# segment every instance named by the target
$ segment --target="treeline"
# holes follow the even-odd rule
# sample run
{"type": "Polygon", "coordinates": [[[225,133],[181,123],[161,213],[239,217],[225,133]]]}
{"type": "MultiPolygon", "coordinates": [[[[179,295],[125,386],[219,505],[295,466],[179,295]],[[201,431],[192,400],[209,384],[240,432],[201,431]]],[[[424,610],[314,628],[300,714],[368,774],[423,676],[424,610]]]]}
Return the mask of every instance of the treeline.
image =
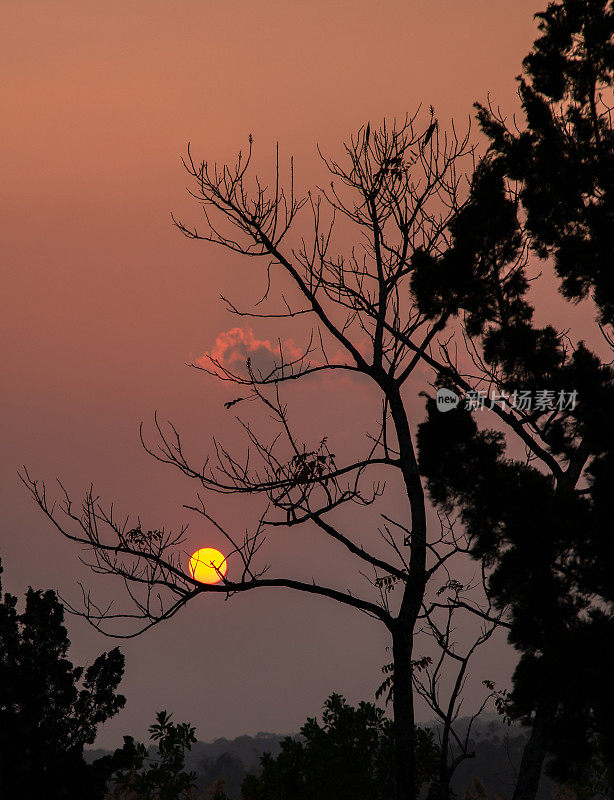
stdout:
{"type": "MultiPolygon", "coordinates": [[[[16,597],[6,592],[0,602],[0,799],[99,800],[110,798],[129,800],[184,800],[202,798],[216,800],[389,800],[393,791],[393,726],[382,710],[365,701],[352,708],[340,694],[332,694],[324,704],[321,720],[308,718],[297,737],[282,737],[269,734],[207,744],[197,742],[193,725],[174,721],[167,711],[160,711],[150,729],[150,742],[145,745],[126,735],[123,746],[112,752],[85,750],[94,743],[99,725],[119,712],[126,702],[118,690],[124,671],[124,657],[118,648],[101,654],[88,669],[73,665],[67,656],[70,644],[64,624],[64,609],[54,592],[29,589],[21,612],[16,597]]],[[[477,726],[472,741],[476,756],[459,767],[453,787],[458,798],[486,788],[492,798],[509,794],[527,734],[514,727],[508,729],[493,717],[477,726]]],[[[418,782],[424,797],[435,788],[440,753],[436,728],[416,727],[418,782]]],[[[545,786],[540,795],[544,800],[552,795],[545,786]]]]}
{"type": "MultiPolygon", "coordinates": [[[[487,714],[475,728],[474,734],[470,740],[470,745],[476,756],[460,764],[452,782],[452,788],[456,797],[462,800],[469,795],[477,796],[483,786],[488,798],[511,797],[523,750],[529,735],[527,730],[517,725],[507,727],[495,715],[487,714]]],[[[284,736],[264,733],[253,737],[245,735],[232,739],[217,739],[213,742],[197,741],[186,754],[185,765],[187,770],[195,773],[197,796],[207,797],[213,787],[223,782],[227,796],[233,800],[240,797],[242,784],[247,775],[262,775],[261,757],[268,752],[275,759],[279,754],[284,736]]],[[[543,775],[536,800],[552,800],[558,790],[547,777],[543,775]]],[[[103,750],[90,750],[85,752],[86,759],[93,760],[111,752],[103,750]]],[[[151,755],[155,758],[155,748],[151,748],[151,755]]]]}

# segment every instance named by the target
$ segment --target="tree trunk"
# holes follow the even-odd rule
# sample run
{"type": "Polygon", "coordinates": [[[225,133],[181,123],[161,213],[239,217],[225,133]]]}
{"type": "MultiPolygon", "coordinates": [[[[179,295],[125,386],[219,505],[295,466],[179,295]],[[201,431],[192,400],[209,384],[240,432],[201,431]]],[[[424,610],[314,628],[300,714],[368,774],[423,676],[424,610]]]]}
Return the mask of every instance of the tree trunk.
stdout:
{"type": "Polygon", "coordinates": [[[439,772],[439,778],[435,790],[428,795],[441,800],[449,800],[450,796],[450,786],[452,778],[456,769],[461,762],[467,759],[475,758],[475,752],[465,753],[461,753],[457,756],[448,765],[448,760],[442,748],[442,753],[439,772]]]}
{"type": "Polygon", "coordinates": [[[449,789],[451,777],[451,771],[448,764],[449,734],[451,722],[449,716],[444,723],[441,741],[441,751],[440,755],[438,783],[434,795],[439,800],[446,800],[449,796],[449,789]]]}
{"type": "Polygon", "coordinates": [[[540,778],[550,739],[550,733],[555,711],[554,705],[550,702],[543,702],[537,708],[535,718],[530,737],[524,749],[519,772],[512,800],[535,800],[540,778]]]}
{"type": "Polygon", "coordinates": [[[416,779],[414,714],[412,669],[413,634],[424,595],[426,579],[426,515],[424,494],[406,412],[398,387],[384,382],[383,387],[387,396],[398,442],[400,464],[410,507],[411,521],[409,574],[399,612],[392,633],[393,640],[394,684],[393,697],[395,756],[394,768],[395,782],[395,800],[415,800],[417,794],[416,779]]]}
{"type": "Polygon", "coordinates": [[[412,649],[413,637],[412,632],[400,624],[393,634],[394,685],[393,696],[394,726],[394,762],[395,800],[415,800],[416,794],[414,715],[412,680],[412,649]]]}

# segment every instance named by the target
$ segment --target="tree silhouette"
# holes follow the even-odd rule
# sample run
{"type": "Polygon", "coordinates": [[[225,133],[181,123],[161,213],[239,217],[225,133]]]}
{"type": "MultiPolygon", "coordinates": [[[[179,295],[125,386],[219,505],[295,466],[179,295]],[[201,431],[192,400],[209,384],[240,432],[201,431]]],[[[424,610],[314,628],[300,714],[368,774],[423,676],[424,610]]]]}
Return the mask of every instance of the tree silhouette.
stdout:
{"type": "Polygon", "coordinates": [[[429,318],[412,300],[410,282],[417,258],[442,258],[451,248],[453,230],[467,200],[462,169],[473,166],[473,151],[466,138],[442,131],[432,109],[425,125],[415,117],[376,129],[367,124],[346,144],[344,162],[323,158],[332,180],[329,188],[299,199],[295,196],[292,161],[287,189],[283,185],[278,159],[270,191],[250,173],[253,141],[232,167],[195,161],[189,149],[185,165],[204,216],[205,231],[176,222],[181,231],[192,239],[218,245],[264,264],[267,286],[263,300],[247,311],[226,300],[229,311],[241,317],[313,323],[303,353],[289,357],[281,341],[273,366],[259,370],[249,358],[242,372],[213,357],[199,368],[235,388],[227,409],[259,408],[277,430],[259,432],[251,421],[239,419],[249,447],[245,457],[214,441],[214,457],[204,464],[189,457],[177,428],[156,423],[156,444],[142,441],[152,456],[191,479],[201,492],[259,498],[263,506],[252,528],[242,538],[213,516],[202,493],[189,508],[210,522],[228,542],[229,573],[212,586],[198,583],[189,574],[181,547],[184,531],[147,530],[118,520],[90,490],[80,508],[75,507],[66,491],[56,507],[48,498],[45,486],[24,472],[22,478],[40,507],[62,534],[90,550],[92,570],[124,579],[134,606],[127,611],[99,607],[85,590],[83,614],[100,630],[122,620],[143,620],[143,627],[121,635],[132,635],[170,617],[196,596],[213,591],[229,596],[261,588],[285,588],[324,597],[363,612],[386,627],[391,637],[395,755],[395,798],[415,798],[417,770],[413,691],[421,691],[414,667],[425,655],[414,651],[414,638],[421,630],[431,636],[458,673],[449,702],[444,702],[437,683],[443,662],[435,660],[433,682],[421,692],[428,701],[435,698],[450,735],[473,646],[459,660],[448,614],[478,611],[478,644],[502,619],[502,611],[494,612],[487,595],[476,600],[471,588],[453,582],[453,561],[469,552],[466,540],[446,518],[430,525],[407,404],[417,380],[421,389],[428,385],[415,371],[455,311],[447,307],[429,318]],[[361,455],[333,453],[326,430],[314,441],[305,441],[282,396],[287,385],[301,384],[323,374],[351,376],[368,382],[378,394],[382,414],[365,436],[361,455]],[[269,576],[260,552],[269,531],[303,528],[335,547],[344,548],[368,583],[362,595],[320,582],[269,576]],[[349,256],[332,252],[338,220],[350,228],[357,244],[349,256]],[[375,515],[360,531],[339,512],[353,507],[375,515]],[[404,509],[396,519],[382,496],[393,484],[404,509]],[[300,226],[301,211],[308,211],[309,235],[300,226]]]}
{"type": "Polygon", "coordinates": [[[614,77],[614,11],[611,2],[570,1],[550,4],[539,17],[540,35],[524,64],[526,79],[520,79],[520,96],[527,126],[522,130],[509,126],[498,110],[478,104],[479,120],[492,145],[474,174],[470,201],[456,220],[454,247],[441,259],[424,256],[417,265],[413,285],[422,310],[435,320],[446,307],[464,315],[464,334],[471,360],[464,367],[447,345],[440,348],[439,385],[453,389],[470,404],[441,415],[432,399],[427,402],[428,418],[419,433],[420,467],[428,480],[431,497],[450,513],[458,509],[471,541],[472,553],[490,567],[489,590],[497,605],[509,607],[511,642],[521,653],[507,712],[533,726],[517,780],[514,800],[534,799],[544,760],[550,755],[549,771],[556,779],[581,785],[602,756],[611,764],[614,745],[611,729],[614,701],[611,684],[614,632],[614,588],[609,567],[613,554],[610,490],[614,480],[614,373],[611,362],[614,285],[613,194],[614,136],[611,114],[614,77]],[[528,248],[554,265],[563,295],[574,303],[591,295],[595,320],[592,349],[551,325],[540,327],[533,321],[536,293],[529,296],[528,248]],[[477,391],[496,392],[497,430],[478,426],[477,391]],[[518,442],[525,446],[525,458],[519,455],[518,442]],[[532,396],[533,407],[522,403],[532,396]]]}
{"type": "Polygon", "coordinates": [[[124,706],[125,698],[115,693],[123,675],[124,657],[117,648],[101,655],[86,669],[75,666],[66,658],[70,643],[63,622],[64,611],[54,592],[28,589],[24,613],[18,613],[16,597],[5,593],[0,602],[0,797],[7,800],[18,797],[44,797],[50,800],[73,800],[84,797],[102,799],[109,776],[131,757],[129,747],[88,765],[83,758],[84,746],[94,742],[98,725],[117,713],[124,706]]]}
{"type": "Polygon", "coordinates": [[[520,79],[519,90],[527,127],[521,132],[508,130],[503,120],[483,106],[478,106],[480,120],[510,178],[519,181],[519,197],[527,216],[526,223],[532,246],[541,257],[552,256],[565,296],[575,301],[591,293],[603,323],[614,323],[614,277],[611,258],[614,243],[612,225],[613,191],[613,134],[610,102],[614,77],[614,9],[610,0],[566,0],[549,3],[545,12],[536,15],[541,33],[523,64],[526,77],[520,79]]]}
{"type": "MultiPolygon", "coordinates": [[[[303,741],[287,737],[281,744],[281,751],[276,758],[267,753],[261,758],[262,772],[258,777],[249,774],[243,782],[242,793],[243,800],[309,800],[316,797],[320,800],[386,800],[394,795],[394,776],[393,765],[394,743],[392,722],[384,717],[384,712],[370,703],[361,702],[357,708],[350,706],[340,694],[333,694],[325,701],[321,724],[314,718],[309,718],[300,731],[303,741]]],[[[417,787],[426,789],[438,774],[438,750],[429,731],[416,727],[416,743],[417,787]]]]}

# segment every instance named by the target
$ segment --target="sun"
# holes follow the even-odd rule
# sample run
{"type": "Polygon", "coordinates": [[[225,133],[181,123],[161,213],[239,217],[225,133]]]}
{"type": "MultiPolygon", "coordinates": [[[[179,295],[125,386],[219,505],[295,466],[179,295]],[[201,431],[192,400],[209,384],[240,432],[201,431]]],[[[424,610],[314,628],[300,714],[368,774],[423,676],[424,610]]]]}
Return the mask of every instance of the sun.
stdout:
{"type": "Polygon", "coordinates": [[[218,583],[227,572],[227,563],[221,552],[214,548],[201,548],[192,555],[189,562],[189,571],[191,576],[196,580],[202,583],[211,584],[218,583]]]}

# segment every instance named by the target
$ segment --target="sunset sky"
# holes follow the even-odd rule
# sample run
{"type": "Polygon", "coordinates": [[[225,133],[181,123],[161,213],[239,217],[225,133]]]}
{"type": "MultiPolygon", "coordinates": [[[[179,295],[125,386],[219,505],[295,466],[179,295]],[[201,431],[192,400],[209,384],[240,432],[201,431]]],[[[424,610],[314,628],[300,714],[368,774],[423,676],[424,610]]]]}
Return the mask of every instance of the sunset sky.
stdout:
{"type": "MultiPolygon", "coordinates": [[[[214,0],[4,0],[2,11],[2,232],[4,272],[2,292],[2,534],[0,541],[4,588],[22,596],[27,587],[52,588],[77,603],[80,579],[104,596],[122,591],[104,579],[93,579],[78,560],[79,552],[50,528],[16,477],[21,464],[51,484],[58,475],[77,500],[92,482],[104,502],[114,501],[119,515],[140,515],[146,528],[190,524],[186,548],[223,547],[221,537],[181,507],[194,499],[194,487],[149,458],[138,441],[139,422],[150,431],[154,413],[176,422],[197,455],[210,453],[212,434],[238,445],[241,433],[223,404],[237,393],[185,365],[216,349],[230,360],[266,351],[280,333],[272,322],[242,326],[219,302],[220,293],[240,301],[252,298],[266,286],[261,264],[183,238],[170,222],[171,211],[188,222],[199,221],[198,208],[185,194],[187,179],[180,161],[189,140],[196,157],[226,162],[254,136],[256,165],[269,172],[278,141],[282,160],[294,154],[297,191],[304,192],[324,176],[315,145],[336,156],[342,141],[362,125],[434,105],[442,125],[465,129],[475,101],[491,96],[508,114],[518,110],[515,80],[537,30],[531,15],[545,5],[524,0],[214,0]]],[[[387,659],[385,631],[362,615],[321,599],[263,590],[226,601],[220,596],[203,596],[170,622],[122,644],[128,664],[122,690],[129,699],[125,710],[102,729],[98,744],[114,746],[125,732],[141,738],[161,707],[194,724],[202,740],[262,731],[295,732],[333,690],[353,701],[372,698],[387,659]]],[[[352,421],[369,420],[372,398],[364,387],[312,383],[306,394],[294,398],[299,419],[314,437],[336,432],[340,441],[353,441],[352,421]],[[325,426],[308,417],[327,393],[325,426]]],[[[320,540],[293,531],[270,543],[267,558],[281,574],[349,586],[346,560],[334,550],[323,553],[320,540]]],[[[68,620],[74,662],[85,663],[117,643],[91,630],[82,619],[68,620]]],[[[512,662],[500,638],[481,658],[482,677],[506,682],[512,662]]],[[[229,525],[244,529],[251,522],[251,507],[217,497],[213,508],[229,525]]],[[[288,335],[299,346],[306,337],[300,323],[288,335]]],[[[415,403],[415,424],[424,405],[415,403]]]]}

